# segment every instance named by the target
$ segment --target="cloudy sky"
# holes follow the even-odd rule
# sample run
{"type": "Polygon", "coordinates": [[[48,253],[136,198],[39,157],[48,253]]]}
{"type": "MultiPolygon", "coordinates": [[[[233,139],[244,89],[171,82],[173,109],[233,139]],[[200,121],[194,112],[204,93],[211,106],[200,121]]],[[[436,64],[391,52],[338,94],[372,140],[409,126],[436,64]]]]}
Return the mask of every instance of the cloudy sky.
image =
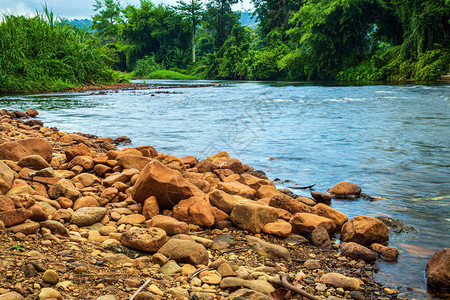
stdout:
{"type": "MultiPolygon", "coordinates": [[[[63,18],[71,19],[78,18],[76,19],[90,18],[90,16],[94,14],[92,8],[96,0],[73,0],[69,1],[65,0],[0,0],[0,14],[10,14],[19,15],[17,14],[29,15],[34,14],[38,10],[40,11],[44,3],[46,2],[48,7],[57,15],[63,18]]],[[[252,9],[251,0],[244,0],[242,4],[240,3],[234,6],[233,9],[237,10],[252,9]]],[[[124,7],[128,4],[139,6],[139,0],[120,0],[124,7]]],[[[151,1],[156,4],[162,3],[170,5],[176,4],[177,0],[170,0],[166,1],[156,0],[151,1]]]]}

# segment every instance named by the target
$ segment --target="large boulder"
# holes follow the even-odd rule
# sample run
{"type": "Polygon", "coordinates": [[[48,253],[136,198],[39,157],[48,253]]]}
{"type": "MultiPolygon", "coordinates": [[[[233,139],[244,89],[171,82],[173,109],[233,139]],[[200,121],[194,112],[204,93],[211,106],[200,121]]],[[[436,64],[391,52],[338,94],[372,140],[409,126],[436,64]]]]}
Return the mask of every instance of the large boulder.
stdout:
{"type": "Polygon", "coordinates": [[[170,209],[177,205],[180,201],[194,196],[194,192],[192,187],[182,176],[179,172],[164,166],[163,164],[155,160],[147,164],[141,171],[132,191],[132,198],[139,203],[143,203],[149,196],[155,196],[158,202],[159,207],[161,210],[166,209],[170,209]]]}
{"type": "Polygon", "coordinates": [[[32,211],[28,209],[20,208],[3,212],[0,212],[0,221],[4,222],[5,227],[10,227],[22,223],[32,216],[32,211]]]}
{"type": "Polygon", "coordinates": [[[295,199],[284,194],[279,194],[270,198],[269,206],[270,206],[283,209],[291,213],[291,214],[300,213],[312,213],[313,209],[307,205],[295,199]]]}
{"type": "Polygon", "coordinates": [[[146,252],[154,253],[158,251],[162,247],[166,241],[166,232],[159,228],[151,227],[153,228],[134,228],[124,232],[121,237],[121,243],[125,246],[138,250],[146,252]]]}
{"type": "Polygon", "coordinates": [[[11,187],[13,182],[16,175],[16,173],[6,164],[2,161],[0,161],[0,192],[4,194],[6,194],[11,187]]]}
{"type": "Polygon", "coordinates": [[[428,261],[426,267],[426,275],[427,283],[431,284],[436,288],[442,290],[450,290],[450,248],[444,248],[433,255],[428,261]]]}
{"type": "Polygon", "coordinates": [[[119,155],[116,159],[119,163],[120,166],[124,169],[136,169],[140,171],[152,160],[151,158],[142,156],[143,155],[135,155],[129,154],[127,155],[119,155]]]}
{"type": "Polygon", "coordinates": [[[333,220],[313,214],[307,213],[295,213],[288,222],[292,224],[292,232],[298,234],[306,233],[310,233],[318,227],[324,227],[328,233],[336,232],[336,226],[333,220]]]}
{"type": "Polygon", "coordinates": [[[198,225],[204,227],[212,227],[215,223],[215,215],[213,207],[210,204],[204,197],[191,197],[181,201],[173,208],[173,217],[180,221],[184,222],[198,225]]]}
{"type": "Polygon", "coordinates": [[[230,214],[233,208],[238,202],[238,200],[233,196],[221,190],[215,190],[209,194],[209,200],[211,204],[224,212],[228,214],[230,214]]]}
{"type": "Polygon", "coordinates": [[[388,227],[381,221],[375,218],[366,216],[357,216],[346,223],[342,226],[341,233],[341,240],[345,242],[354,242],[362,245],[369,246],[373,243],[384,243],[389,240],[388,233],[388,227]]]}
{"type": "Polygon", "coordinates": [[[328,193],[332,194],[337,198],[345,198],[349,197],[350,198],[359,196],[361,192],[361,188],[357,185],[353,183],[347,182],[340,182],[336,184],[333,187],[328,190],[328,193]]]}
{"type": "Polygon", "coordinates": [[[209,261],[209,256],[208,252],[204,246],[198,243],[193,240],[184,239],[180,239],[174,236],[161,247],[157,252],[169,258],[173,259],[177,262],[183,262],[193,264],[194,266],[199,265],[208,265],[209,261]]]}
{"type": "Polygon", "coordinates": [[[51,162],[53,151],[51,144],[47,140],[40,138],[30,138],[17,141],[4,143],[0,145],[0,160],[7,160],[18,161],[22,158],[34,154],[39,155],[45,159],[49,163],[51,162]]]}
{"type": "Polygon", "coordinates": [[[47,168],[51,167],[50,166],[50,165],[42,156],[34,154],[35,155],[30,155],[22,158],[19,160],[18,165],[23,168],[29,168],[35,170],[39,170],[47,168]]]}
{"type": "Polygon", "coordinates": [[[235,205],[231,213],[230,217],[233,223],[242,229],[246,230],[252,233],[260,233],[263,227],[268,223],[272,223],[278,220],[278,212],[275,208],[254,203],[247,202],[245,203],[240,203],[235,205]]]}

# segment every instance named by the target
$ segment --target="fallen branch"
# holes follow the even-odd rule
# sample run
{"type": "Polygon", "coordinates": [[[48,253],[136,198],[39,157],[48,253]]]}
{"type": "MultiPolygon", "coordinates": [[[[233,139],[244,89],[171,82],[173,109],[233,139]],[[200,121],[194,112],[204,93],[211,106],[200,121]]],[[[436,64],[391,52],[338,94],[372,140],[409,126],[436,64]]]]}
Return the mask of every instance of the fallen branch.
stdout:
{"type": "Polygon", "coordinates": [[[296,186],[290,186],[287,188],[296,189],[309,189],[315,186],[317,184],[314,184],[312,185],[300,187],[296,186]]]}
{"type": "Polygon", "coordinates": [[[286,288],[306,298],[313,300],[321,300],[321,299],[310,294],[304,290],[300,288],[296,287],[292,285],[288,282],[288,277],[290,277],[286,274],[280,274],[281,285],[286,288]]]}
{"type": "Polygon", "coordinates": [[[194,271],[188,275],[188,279],[190,280],[200,273],[204,271],[207,271],[212,270],[212,269],[208,267],[203,267],[205,268],[200,268],[194,271]]]}
{"type": "Polygon", "coordinates": [[[148,279],[134,294],[130,299],[131,300],[133,300],[144,288],[144,287],[150,283],[151,279],[148,279]]]}

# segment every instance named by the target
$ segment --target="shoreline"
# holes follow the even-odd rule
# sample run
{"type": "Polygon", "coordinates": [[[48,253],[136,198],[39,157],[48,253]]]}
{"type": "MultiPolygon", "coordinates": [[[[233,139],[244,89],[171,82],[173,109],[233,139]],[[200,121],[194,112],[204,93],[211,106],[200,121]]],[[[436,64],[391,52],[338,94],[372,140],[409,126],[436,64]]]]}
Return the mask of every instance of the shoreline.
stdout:
{"type": "MultiPolygon", "coordinates": [[[[330,243],[327,248],[317,247],[311,232],[297,229],[304,226],[292,218],[298,213],[310,214],[319,202],[284,191],[275,191],[267,177],[257,177],[252,168],[224,154],[212,156],[200,165],[194,157],[177,158],[167,154],[159,154],[152,146],[118,149],[113,145],[113,138],[65,133],[44,127],[42,123],[12,118],[4,113],[2,119],[2,142],[33,137],[48,141],[52,145],[50,164],[54,173],[51,177],[39,176],[33,178],[46,182],[14,180],[6,194],[19,187],[28,193],[10,193],[17,211],[17,203],[21,203],[26,210],[31,210],[33,214],[17,224],[11,225],[0,233],[1,252],[7,259],[7,284],[0,283],[0,293],[21,290],[13,287],[18,282],[34,283],[22,288],[24,296],[37,296],[42,287],[48,286],[63,294],[65,299],[76,299],[82,297],[98,298],[98,288],[105,294],[111,293],[121,299],[128,299],[147,278],[151,278],[153,287],[150,292],[156,297],[160,291],[171,294],[200,293],[214,295],[224,299],[236,292],[268,294],[281,286],[278,275],[287,274],[296,278],[309,294],[317,296],[354,298],[375,296],[379,299],[397,297],[399,292],[374,282],[373,274],[377,269],[373,262],[375,253],[370,250],[369,258],[360,255],[367,250],[357,247],[356,254],[341,255],[346,243],[330,243]],[[178,263],[166,267],[178,270],[169,276],[163,266],[170,263],[149,251],[139,251],[135,242],[124,239],[128,232],[146,228],[165,227],[168,236],[177,235],[168,233],[185,233],[207,249],[212,258],[207,260],[211,264],[223,257],[228,263],[227,273],[219,268],[224,263],[189,280],[189,275],[196,269],[209,264],[181,261],[172,257],[178,263]],[[149,198],[137,195],[133,190],[143,181],[144,166],[156,161],[155,165],[165,174],[181,173],[190,191],[181,192],[173,186],[164,192],[187,194],[174,208],[164,210],[159,198],[164,198],[164,194],[151,201],[152,205],[146,203],[149,198]],[[24,266],[32,265],[29,255],[32,250],[50,255],[39,259],[45,265],[50,265],[53,259],[66,266],[67,273],[58,272],[60,279],[56,285],[44,281],[45,272],[36,271],[35,276],[25,277],[24,266]],[[74,224],[73,217],[76,211],[85,207],[104,208],[106,215],[89,225],[74,224]],[[337,286],[324,279],[325,274],[341,273],[354,285],[337,286]],[[233,211],[237,205],[245,212],[249,213],[257,222],[250,227],[239,221],[238,211],[233,218],[233,211]],[[64,176],[75,188],[65,186],[63,194],[53,195],[52,187],[64,176]],[[231,235],[235,242],[224,248],[217,247],[224,235],[231,235]],[[107,276],[101,273],[118,275],[112,288],[103,283],[107,276]],[[220,187],[219,199],[211,199],[211,186],[220,187]],[[70,261],[65,260],[61,252],[76,249],[70,261]],[[23,244],[24,256],[18,255],[19,251],[10,250],[19,243],[23,244]],[[129,256],[119,266],[115,262],[121,252],[129,256]],[[273,215],[275,208],[278,215],[267,222],[261,213],[273,215]],[[88,269],[78,274],[76,266],[70,262],[84,265],[88,269]],[[153,219],[163,215],[172,218],[159,223],[153,219]],[[90,283],[84,276],[95,279],[97,290],[90,283]],[[70,281],[72,289],[58,283],[70,281]],[[21,272],[13,273],[17,265],[22,266],[21,272]],[[118,271],[126,269],[126,275],[119,276],[118,271]],[[142,169],[136,173],[130,166],[142,169]],[[157,205],[158,212],[149,213],[157,205]],[[75,150],[81,151],[69,159],[75,150]],[[201,198],[203,194],[210,196],[205,200],[201,198]],[[219,164],[214,165],[214,159],[219,159],[219,164]],[[265,229],[266,224],[277,224],[265,229]],[[183,290],[174,290],[178,285],[183,290]]],[[[33,171],[8,161],[7,166],[27,179],[33,171]]],[[[331,227],[344,224],[335,217],[326,223],[331,227]]],[[[323,204],[320,208],[335,214],[340,213],[329,210],[323,204]]],[[[332,236],[336,229],[330,229],[332,236]]]]}

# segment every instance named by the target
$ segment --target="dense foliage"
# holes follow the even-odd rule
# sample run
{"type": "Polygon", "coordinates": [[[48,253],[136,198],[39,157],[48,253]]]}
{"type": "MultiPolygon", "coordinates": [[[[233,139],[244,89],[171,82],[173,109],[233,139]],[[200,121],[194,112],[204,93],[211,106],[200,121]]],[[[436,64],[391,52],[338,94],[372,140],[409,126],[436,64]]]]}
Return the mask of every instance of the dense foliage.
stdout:
{"type": "Polygon", "coordinates": [[[15,16],[4,16],[0,24],[0,92],[21,91],[36,91],[59,90],[78,85],[88,83],[111,82],[114,78],[113,73],[109,66],[112,62],[110,53],[100,45],[99,40],[94,38],[86,31],[76,30],[62,22],[57,22],[51,13],[46,10],[46,14],[33,17],[15,16]]]}

